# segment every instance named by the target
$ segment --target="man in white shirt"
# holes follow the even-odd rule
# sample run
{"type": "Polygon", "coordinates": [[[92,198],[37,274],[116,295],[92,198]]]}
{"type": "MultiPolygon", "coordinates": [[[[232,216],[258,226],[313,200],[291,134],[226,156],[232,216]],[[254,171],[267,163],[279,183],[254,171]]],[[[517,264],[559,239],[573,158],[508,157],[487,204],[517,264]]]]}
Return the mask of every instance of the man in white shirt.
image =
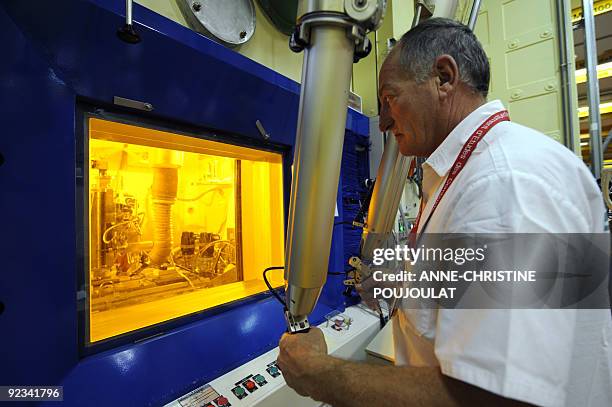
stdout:
{"type": "MultiPolygon", "coordinates": [[[[489,67],[486,55],[472,32],[465,26],[446,19],[429,19],[405,34],[385,61],[380,74],[381,130],[393,132],[403,155],[428,157],[424,167],[423,193],[425,202],[417,232],[438,233],[603,233],[606,218],[601,194],[589,171],[579,159],[563,146],[538,132],[509,121],[498,122],[477,144],[467,162],[450,186],[444,187],[453,163],[472,134],[490,117],[505,109],[499,101],[486,103],[489,81],[489,67]]],[[[322,333],[315,328],[306,334],[286,335],[281,339],[278,362],[288,384],[299,393],[337,406],[386,405],[523,405],[527,403],[546,406],[612,406],[612,326],[610,310],[450,309],[415,309],[405,306],[400,308],[393,322],[397,366],[374,366],[328,357],[322,333]]]]}

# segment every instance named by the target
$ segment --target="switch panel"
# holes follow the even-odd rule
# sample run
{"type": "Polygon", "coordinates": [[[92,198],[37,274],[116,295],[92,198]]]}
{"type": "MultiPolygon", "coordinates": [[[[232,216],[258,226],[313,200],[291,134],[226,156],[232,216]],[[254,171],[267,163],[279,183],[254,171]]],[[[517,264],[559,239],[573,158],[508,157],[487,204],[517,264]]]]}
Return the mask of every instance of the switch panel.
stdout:
{"type": "MultiPolygon", "coordinates": [[[[278,355],[278,347],[269,351],[182,397],[166,405],[166,407],[281,407],[289,406],[302,407],[315,407],[320,405],[313,400],[301,397],[287,386],[281,371],[276,362],[278,355]]],[[[327,321],[319,325],[325,337],[331,355],[351,360],[359,360],[356,356],[361,354],[365,358],[364,348],[379,330],[379,320],[376,315],[359,307],[350,307],[341,313],[337,312],[331,313],[327,316],[327,321]]]]}

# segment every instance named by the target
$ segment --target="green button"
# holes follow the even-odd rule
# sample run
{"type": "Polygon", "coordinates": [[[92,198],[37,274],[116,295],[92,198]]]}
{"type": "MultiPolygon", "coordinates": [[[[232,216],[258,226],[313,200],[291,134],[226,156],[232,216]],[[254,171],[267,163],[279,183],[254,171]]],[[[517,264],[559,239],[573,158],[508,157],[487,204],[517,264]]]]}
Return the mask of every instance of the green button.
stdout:
{"type": "Polygon", "coordinates": [[[258,374],[254,376],[253,379],[259,384],[265,381],[265,378],[260,374],[258,374]]]}
{"type": "Polygon", "coordinates": [[[246,392],[245,391],[242,387],[239,386],[234,389],[234,392],[237,397],[238,396],[242,395],[246,392]]]}

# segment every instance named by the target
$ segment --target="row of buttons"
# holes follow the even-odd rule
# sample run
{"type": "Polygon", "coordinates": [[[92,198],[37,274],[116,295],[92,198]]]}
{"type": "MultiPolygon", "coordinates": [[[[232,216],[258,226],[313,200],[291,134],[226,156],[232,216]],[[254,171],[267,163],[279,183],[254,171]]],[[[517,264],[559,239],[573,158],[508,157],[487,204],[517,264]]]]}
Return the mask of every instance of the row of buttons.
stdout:
{"type": "Polygon", "coordinates": [[[232,389],[233,394],[239,399],[245,398],[248,394],[245,389],[250,393],[254,392],[258,388],[268,383],[261,374],[257,374],[251,378],[247,378],[246,380],[242,381],[241,385],[237,385],[236,387],[232,389]]]}
{"type": "MultiPolygon", "coordinates": [[[[238,399],[242,399],[258,389],[258,386],[261,387],[268,383],[264,376],[261,374],[257,374],[253,376],[250,376],[238,383],[236,385],[231,391],[238,399]]],[[[273,378],[277,377],[281,374],[275,362],[269,364],[266,370],[273,378]]]]}

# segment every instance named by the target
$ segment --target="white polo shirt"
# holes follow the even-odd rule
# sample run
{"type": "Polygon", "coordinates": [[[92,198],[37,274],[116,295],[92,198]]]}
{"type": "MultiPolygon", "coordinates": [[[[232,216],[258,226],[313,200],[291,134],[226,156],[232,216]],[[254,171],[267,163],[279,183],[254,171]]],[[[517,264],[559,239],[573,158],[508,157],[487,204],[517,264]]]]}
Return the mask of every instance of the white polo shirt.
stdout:
{"type": "MultiPolygon", "coordinates": [[[[443,374],[474,385],[502,396],[544,406],[612,406],[612,323],[610,310],[501,310],[450,310],[414,309],[402,306],[393,322],[396,365],[439,366],[443,374]]],[[[607,221],[601,193],[584,163],[566,148],[543,134],[513,122],[502,122],[491,129],[477,147],[464,168],[447,191],[425,229],[426,233],[584,233],[603,232],[607,221]]],[[[492,101],[475,110],[457,126],[427,160],[424,166],[423,190],[426,203],[420,228],[428,217],[441,186],[460,150],[469,137],[488,117],[504,108],[500,101],[492,101]]]]}

